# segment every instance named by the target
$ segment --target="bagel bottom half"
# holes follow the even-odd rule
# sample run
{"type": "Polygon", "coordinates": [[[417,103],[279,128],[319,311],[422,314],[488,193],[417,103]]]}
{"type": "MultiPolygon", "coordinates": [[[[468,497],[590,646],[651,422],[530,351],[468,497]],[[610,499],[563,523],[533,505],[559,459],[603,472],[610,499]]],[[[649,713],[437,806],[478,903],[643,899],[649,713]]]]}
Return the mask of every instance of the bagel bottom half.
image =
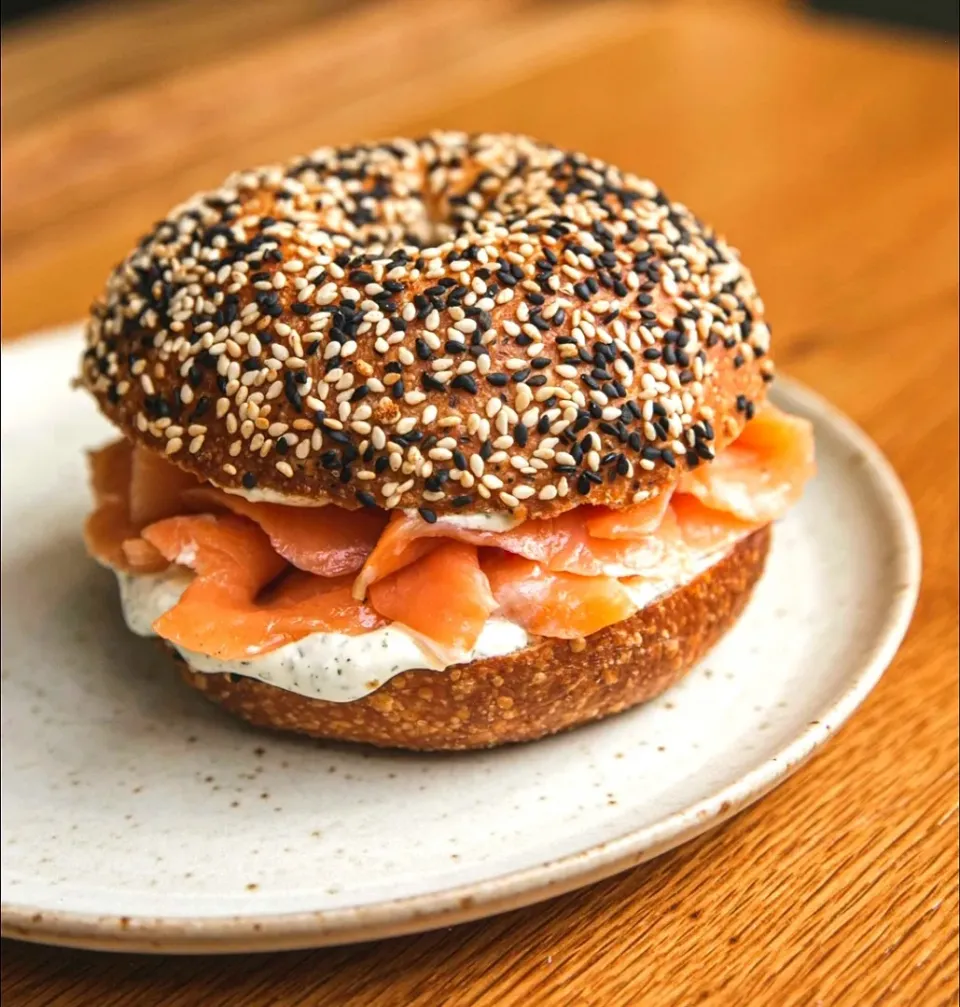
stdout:
{"type": "Polygon", "coordinates": [[[627,619],[578,642],[544,638],[513,654],[454,666],[442,672],[415,669],[397,675],[372,694],[345,704],[305,697],[247,677],[198,672],[183,664],[184,679],[213,701],[255,725],[296,732],[322,738],[359,742],[385,747],[424,750],[474,749],[536,739],[621,711],[654,698],[682,678],[736,622],[763,570],[771,538],[769,525],[740,541],[724,558],[701,575],[627,619]]]}

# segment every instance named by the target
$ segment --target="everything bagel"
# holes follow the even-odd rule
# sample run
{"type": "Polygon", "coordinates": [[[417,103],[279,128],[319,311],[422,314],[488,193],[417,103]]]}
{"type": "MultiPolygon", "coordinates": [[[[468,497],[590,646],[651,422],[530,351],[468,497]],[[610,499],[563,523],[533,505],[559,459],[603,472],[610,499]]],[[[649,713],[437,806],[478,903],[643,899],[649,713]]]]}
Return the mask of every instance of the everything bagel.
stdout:
{"type": "Polygon", "coordinates": [[[429,514],[495,510],[522,517],[552,514],[588,502],[621,507],[644,499],[683,470],[710,459],[739,433],[772,375],[762,304],[736,253],[652,183],[588,157],[516,136],[445,133],[418,140],[320,150],[287,164],[234,174],[219,189],[193,197],[161,222],[113,272],[90,320],[82,380],[123,433],[215,485],[281,502],[335,502],[341,507],[420,508],[429,514]]]}
{"type": "Polygon", "coordinates": [[[89,552],[118,575],[125,619],[133,632],[160,637],[185,665],[185,679],[212,700],[255,724],[319,736],[416,749],[462,749],[537,738],[647,701],[681,678],[734,623],[761,575],[775,522],[797,502],[814,470],[812,427],[765,400],[773,371],[763,305],[735,251],[652,183],[593,158],[514,135],[439,133],[424,138],[319,150],[283,165],[242,172],[171,211],[114,271],[91,312],[79,378],[123,437],[90,455],[95,507],[84,528],[89,552]]]}

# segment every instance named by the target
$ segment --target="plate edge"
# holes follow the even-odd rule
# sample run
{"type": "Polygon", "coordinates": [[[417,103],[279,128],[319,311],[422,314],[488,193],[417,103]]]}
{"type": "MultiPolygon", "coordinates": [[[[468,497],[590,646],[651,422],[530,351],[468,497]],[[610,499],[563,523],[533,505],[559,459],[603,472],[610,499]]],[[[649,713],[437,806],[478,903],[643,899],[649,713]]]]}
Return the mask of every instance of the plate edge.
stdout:
{"type": "MultiPolygon", "coordinates": [[[[824,719],[797,736],[774,755],[719,792],[673,814],[645,831],[649,841],[640,844],[637,830],[560,858],[476,883],[363,907],[318,912],[303,911],[265,916],[136,918],[59,912],[8,903],[0,906],[0,935],[14,939],[100,950],[195,953],[293,949],[353,943],[434,929],[497,914],[557,896],[631,868],[718,825],[762,797],[803,764],[840,728],[871,691],[894,657],[909,627],[919,592],[921,568],[920,537],[910,500],[892,465],[865,432],[824,398],[794,380],[779,378],[776,391],[824,419],[869,462],[870,475],[881,486],[895,529],[896,573],[900,589],[892,596],[886,629],[862,661],[860,671],[828,709],[824,719]]],[[[74,323],[21,339],[3,348],[3,354],[27,352],[39,341],[79,333],[82,326],[74,323]]]]}

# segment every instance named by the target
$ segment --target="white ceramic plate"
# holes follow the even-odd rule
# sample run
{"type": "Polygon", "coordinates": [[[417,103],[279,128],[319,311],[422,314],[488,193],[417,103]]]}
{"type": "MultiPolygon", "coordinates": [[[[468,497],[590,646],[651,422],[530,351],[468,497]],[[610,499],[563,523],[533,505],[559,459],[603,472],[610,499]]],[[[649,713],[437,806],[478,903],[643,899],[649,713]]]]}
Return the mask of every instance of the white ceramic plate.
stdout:
{"type": "Polygon", "coordinates": [[[838,728],[875,684],[906,631],[919,583],[919,543],[909,503],[888,464],[862,433],[813,394],[785,381],[777,385],[776,400],[816,423],[819,474],[799,506],[777,530],[768,569],[742,622],[701,667],[665,696],[648,706],[546,741],[477,754],[413,755],[328,745],[255,731],[230,718],[180,682],[170,661],[153,643],[132,637],[121,623],[114,579],[86,558],[79,531],[88,503],[82,449],[112,436],[86,396],[68,389],[81,343],[75,328],[4,350],[2,374],[3,580],[3,932],[9,936],[90,947],[190,951],[274,949],[342,943],[438,927],[528,904],[621,871],[714,827],[784,779],[838,728]]]}

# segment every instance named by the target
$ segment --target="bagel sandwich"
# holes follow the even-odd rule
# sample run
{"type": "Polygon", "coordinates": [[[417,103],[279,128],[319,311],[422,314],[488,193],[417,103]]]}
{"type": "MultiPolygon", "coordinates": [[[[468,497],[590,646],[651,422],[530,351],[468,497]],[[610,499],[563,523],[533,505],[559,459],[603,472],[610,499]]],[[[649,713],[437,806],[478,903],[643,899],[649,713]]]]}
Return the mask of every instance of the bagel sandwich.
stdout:
{"type": "Polygon", "coordinates": [[[413,749],[469,749],[534,739],[647,702],[677,681],[735,624],[763,570],[774,524],[796,503],[815,468],[811,427],[767,402],[774,371],[763,304],[736,250],[651,182],[591,157],[512,134],[435,133],[423,138],[322,149],[284,164],[240,172],[170,211],[114,270],[90,312],[79,380],[120,435],[89,455],[95,506],[84,527],[89,553],[117,574],[125,619],[133,632],[159,637],[179,663],[186,681],[224,708],[257,725],[322,737],[413,749]]]}

